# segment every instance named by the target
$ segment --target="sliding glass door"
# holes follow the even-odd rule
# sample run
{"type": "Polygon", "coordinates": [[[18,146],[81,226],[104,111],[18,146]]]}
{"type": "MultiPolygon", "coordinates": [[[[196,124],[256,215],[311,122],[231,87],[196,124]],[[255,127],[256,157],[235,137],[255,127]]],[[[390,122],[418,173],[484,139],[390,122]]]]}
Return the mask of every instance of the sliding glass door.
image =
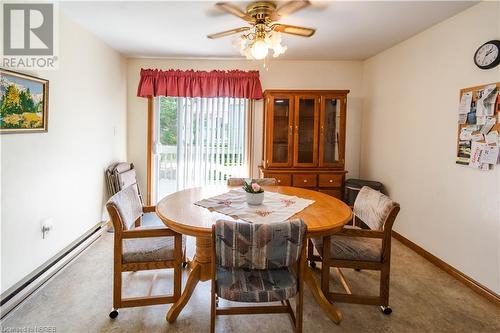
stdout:
{"type": "Polygon", "coordinates": [[[209,185],[225,184],[228,177],[249,177],[249,128],[250,121],[249,100],[233,98],[184,98],[160,97],[155,99],[154,108],[154,120],[153,153],[154,157],[153,198],[154,202],[171,193],[186,188],[209,185]]]}

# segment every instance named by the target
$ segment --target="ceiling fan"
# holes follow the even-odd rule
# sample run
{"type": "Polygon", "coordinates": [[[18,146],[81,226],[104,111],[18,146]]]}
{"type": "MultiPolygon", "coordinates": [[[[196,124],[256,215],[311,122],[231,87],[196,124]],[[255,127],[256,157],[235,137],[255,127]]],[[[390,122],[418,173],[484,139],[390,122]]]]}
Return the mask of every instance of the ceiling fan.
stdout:
{"type": "Polygon", "coordinates": [[[226,2],[219,2],[215,5],[220,9],[238,17],[246,21],[251,26],[246,26],[208,35],[207,37],[211,39],[219,38],[240,33],[244,33],[236,41],[236,46],[239,46],[241,54],[251,59],[262,59],[266,57],[269,49],[273,49],[275,58],[286,51],[286,46],[281,45],[281,33],[305,37],[310,37],[315,33],[315,29],[305,27],[276,23],[282,18],[311,5],[309,0],[301,0],[299,1],[288,1],[279,8],[274,1],[261,1],[253,2],[248,5],[245,12],[236,6],[226,2]]]}

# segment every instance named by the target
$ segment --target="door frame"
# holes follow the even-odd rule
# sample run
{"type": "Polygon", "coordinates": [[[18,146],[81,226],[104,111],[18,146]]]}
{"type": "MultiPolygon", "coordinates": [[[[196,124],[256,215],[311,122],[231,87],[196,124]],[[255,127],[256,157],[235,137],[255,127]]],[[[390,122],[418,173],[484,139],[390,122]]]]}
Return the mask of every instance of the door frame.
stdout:
{"type": "Polygon", "coordinates": [[[146,198],[146,205],[151,205],[152,199],[152,192],[153,172],[154,174],[153,165],[154,153],[153,149],[154,139],[154,132],[153,134],[154,126],[154,104],[153,97],[148,97],[147,114],[147,149],[146,153],[147,157],[147,175],[146,198]]]}

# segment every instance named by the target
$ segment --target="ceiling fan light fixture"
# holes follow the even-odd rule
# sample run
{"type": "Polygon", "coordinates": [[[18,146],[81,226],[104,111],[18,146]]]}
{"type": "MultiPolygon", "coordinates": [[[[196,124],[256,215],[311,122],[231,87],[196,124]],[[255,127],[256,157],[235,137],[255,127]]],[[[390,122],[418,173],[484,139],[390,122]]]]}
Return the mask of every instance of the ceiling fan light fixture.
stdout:
{"type": "Polygon", "coordinates": [[[241,55],[245,57],[249,60],[261,60],[268,56],[269,50],[273,50],[273,58],[276,58],[285,53],[288,48],[282,44],[281,33],[273,31],[264,33],[257,37],[256,34],[242,35],[236,38],[232,42],[233,46],[239,50],[241,55]]]}
{"type": "Polygon", "coordinates": [[[243,49],[240,51],[241,55],[246,57],[246,59],[250,60],[254,60],[253,55],[252,57],[251,47],[246,47],[248,48],[243,49]]]}
{"type": "Polygon", "coordinates": [[[285,53],[287,49],[287,47],[282,45],[281,42],[282,42],[282,38],[281,33],[280,33],[276,31],[272,31],[271,33],[266,36],[266,41],[269,46],[270,49],[273,49],[273,57],[275,58],[280,56],[280,55],[285,53]]]}
{"type": "Polygon", "coordinates": [[[267,56],[268,52],[268,46],[265,41],[266,40],[260,39],[258,39],[252,44],[251,49],[251,53],[253,58],[257,60],[261,60],[263,59],[267,56]]]}
{"type": "Polygon", "coordinates": [[[277,44],[273,49],[273,58],[276,58],[285,53],[287,49],[287,46],[284,46],[280,44],[277,44]]]}
{"type": "Polygon", "coordinates": [[[266,35],[266,40],[270,46],[272,48],[273,48],[277,45],[281,44],[281,37],[282,39],[281,33],[280,33],[276,31],[273,31],[266,35]]]}
{"type": "Polygon", "coordinates": [[[221,9],[246,21],[250,26],[241,27],[208,35],[207,37],[211,39],[219,38],[235,34],[242,33],[237,39],[233,40],[233,46],[239,49],[241,55],[250,60],[261,60],[267,57],[270,49],[273,49],[273,57],[276,58],[285,53],[288,48],[282,44],[281,32],[282,33],[305,37],[311,37],[314,33],[316,29],[277,23],[275,22],[283,17],[311,5],[308,0],[296,0],[290,1],[278,8],[274,1],[255,1],[248,5],[245,12],[230,3],[222,2],[215,4],[221,9]]]}
{"type": "Polygon", "coordinates": [[[233,47],[237,48],[240,50],[242,50],[247,47],[248,40],[245,35],[242,35],[237,38],[235,38],[232,42],[233,47]]]}

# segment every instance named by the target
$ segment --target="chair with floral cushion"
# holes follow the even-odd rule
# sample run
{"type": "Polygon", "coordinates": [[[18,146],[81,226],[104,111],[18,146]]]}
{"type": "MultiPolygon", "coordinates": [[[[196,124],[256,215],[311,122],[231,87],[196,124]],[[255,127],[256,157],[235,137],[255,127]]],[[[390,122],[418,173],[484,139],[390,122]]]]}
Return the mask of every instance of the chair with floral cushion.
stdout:
{"type": "Polygon", "coordinates": [[[212,280],[211,309],[211,332],[215,332],[215,320],[217,315],[262,314],[271,313],[285,313],[290,315],[295,332],[302,332],[303,282],[303,276],[305,260],[305,242],[306,226],[300,218],[279,223],[263,224],[218,220],[212,229],[213,245],[212,280]],[[222,307],[218,305],[218,297],[234,302],[257,303],[280,302],[280,305],[222,307]],[[295,314],[288,300],[296,296],[296,308],[295,314]]]}
{"type": "Polygon", "coordinates": [[[390,261],[391,253],[391,233],[393,224],[400,209],[399,205],[380,192],[364,186],[360,191],[354,204],[354,211],[353,225],[346,226],[339,232],[332,236],[312,239],[312,243],[321,256],[309,256],[308,261],[322,261],[322,291],[331,301],[374,305],[380,305],[384,314],[390,314],[392,311],[389,304],[390,261]],[[351,289],[340,268],[349,268],[357,270],[363,269],[380,271],[379,296],[369,296],[352,294],[351,289]],[[334,267],[346,292],[347,293],[334,293],[329,291],[330,267],[334,267]],[[355,225],[358,218],[370,229],[361,229],[355,225]]]}
{"type": "Polygon", "coordinates": [[[270,186],[275,185],[277,184],[277,180],[274,178],[260,178],[256,179],[246,178],[229,178],[227,181],[227,185],[230,186],[243,186],[245,182],[246,181],[250,181],[254,183],[256,183],[262,186],[266,186],[266,185],[270,186]]]}
{"type": "Polygon", "coordinates": [[[185,243],[182,235],[164,226],[141,226],[142,217],[147,213],[155,212],[155,206],[142,206],[136,186],[129,186],[112,196],[106,204],[107,210],[114,226],[114,266],[113,289],[113,309],[109,315],[112,319],[117,317],[119,308],[175,303],[179,298],[181,293],[181,266],[184,260],[185,243]],[[122,272],[144,270],[153,270],[169,268],[174,270],[173,295],[166,295],[126,298],[122,298],[122,272]]]}

